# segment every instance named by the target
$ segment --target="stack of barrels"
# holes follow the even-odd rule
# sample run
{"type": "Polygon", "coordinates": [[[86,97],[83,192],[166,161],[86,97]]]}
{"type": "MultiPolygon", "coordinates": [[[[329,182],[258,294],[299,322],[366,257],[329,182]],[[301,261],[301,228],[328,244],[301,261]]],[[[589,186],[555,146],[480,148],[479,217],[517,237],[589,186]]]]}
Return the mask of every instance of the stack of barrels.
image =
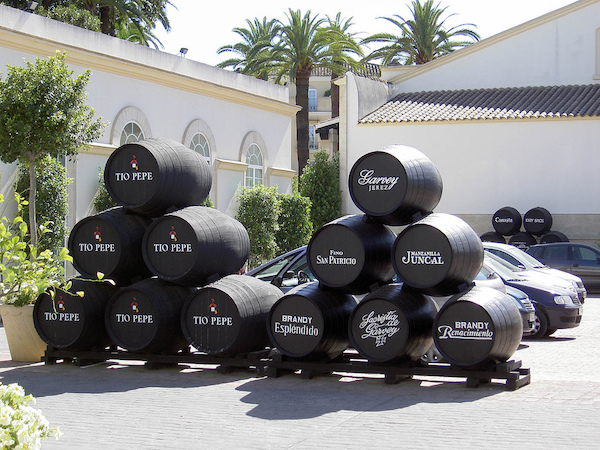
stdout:
{"type": "Polygon", "coordinates": [[[542,207],[536,207],[531,209],[522,217],[519,211],[513,207],[507,206],[496,211],[492,217],[492,225],[495,231],[485,233],[480,236],[481,240],[502,243],[507,243],[506,237],[508,239],[508,243],[522,249],[527,249],[531,245],[556,242],[568,242],[569,240],[565,234],[561,232],[552,230],[553,220],[551,213],[546,209],[542,207]],[[523,225],[524,231],[520,230],[523,225]]]}
{"type": "Polygon", "coordinates": [[[76,350],[98,350],[113,344],[127,351],[148,354],[168,354],[186,350],[190,345],[210,354],[227,355],[263,349],[267,346],[266,315],[281,293],[277,288],[250,277],[237,275],[248,258],[250,244],[247,231],[238,221],[215,209],[199,206],[209,194],[212,182],[210,167],[203,157],[180,143],[166,139],[149,139],[121,146],[115,150],[107,161],[104,174],[107,191],[119,206],[79,221],[71,231],[68,244],[74,266],[82,277],[71,280],[68,292],[43,293],[35,304],[34,323],[41,338],[53,348],[76,350]],[[97,280],[110,279],[113,283],[97,280]]]}
{"type": "Polygon", "coordinates": [[[351,345],[368,360],[377,363],[419,360],[434,344],[449,363],[464,366],[474,366],[507,360],[517,349],[522,335],[522,322],[516,306],[505,294],[491,289],[474,287],[473,282],[483,263],[482,242],[469,225],[456,216],[432,212],[442,195],[442,180],[434,164],[417,149],[395,145],[364,155],[353,165],[349,177],[349,190],[354,203],[364,214],[346,216],[328,223],[315,232],[307,247],[307,263],[318,281],[298,286],[279,299],[270,311],[268,321],[270,341],[286,356],[303,360],[333,359],[351,345]],[[453,296],[439,310],[430,296],[453,296]],[[389,226],[406,226],[397,236],[389,226]],[[392,282],[396,274],[401,283],[392,282]],[[355,299],[365,294],[359,302],[355,299]]]}

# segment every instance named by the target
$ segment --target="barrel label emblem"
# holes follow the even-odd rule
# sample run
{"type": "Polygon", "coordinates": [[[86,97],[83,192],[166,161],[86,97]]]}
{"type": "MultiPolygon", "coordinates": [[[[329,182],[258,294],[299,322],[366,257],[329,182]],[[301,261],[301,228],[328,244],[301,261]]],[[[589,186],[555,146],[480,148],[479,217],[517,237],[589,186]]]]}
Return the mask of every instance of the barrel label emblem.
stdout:
{"type": "Polygon", "coordinates": [[[44,320],[50,322],[54,321],[63,322],[80,322],[80,314],[76,312],[68,312],[66,309],[65,303],[62,295],[59,295],[56,304],[56,309],[53,311],[48,311],[44,312],[44,320]]]}
{"type": "Polygon", "coordinates": [[[450,325],[444,325],[438,326],[438,339],[455,339],[478,340],[488,340],[490,341],[494,339],[494,334],[489,327],[489,322],[481,321],[455,321],[454,326],[450,325]]]}
{"type": "Polygon", "coordinates": [[[274,321],[274,333],[283,335],[284,336],[292,335],[309,336],[319,336],[319,329],[313,325],[313,316],[288,315],[284,314],[281,317],[281,321],[274,321]]]}
{"type": "Polygon", "coordinates": [[[545,219],[543,218],[538,218],[526,217],[525,219],[525,223],[546,224],[545,223],[545,219]]]}
{"type": "Polygon", "coordinates": [[[399,177],[395,176],[374,176],[374,169],[364,169],[360,171],[360,176],[357,181],[359,185],[364,186],[368,186],[368,191],[389,191],[398,183],[399,177]]]}
{"type": "Polygon", "coordinates": [[[126,313],[116,313],[115,318],[117,323],[125,323],[148,324],[154,324],[153,315],[151,314],[144,314],[140,313],[139,303],[137,302],[136,297],[132,297],[132,300],[130,304],[132,314],[126,313]]]}
{"type": "Polygon", "coordinates": [[[133,170],[131,173],[127,172],[115,172],[115,181],[119,182],[122,181],[153,181],[153,171],[140,171],[139,165],[135,155],[132,155],[132,158],[130,162],[131,169],[133,170]]]}
{"type": "Polygon", "coordinates": [[[364,331],[360,338],[364,340],[371,339],[375,339],[375,344],[377,348],[386,344],[388,338],[393,336],[400,330],[399,323],[399,317],[395,310],[391,310],[382,314],[375,314],[374,310],[362,316],[359,328],[364,331]]]}
{"type": "Polygon", "coordinates": [[[216,303],[214,298],[211,298],[210,302],[208,306],[209,314],[208,316],[204,315],[193,315],[193,324],[203,326],[231,327],[234,326],[234,321],[233,317],[229,316],[218,316],[218,307],[216,303]]]}
{"type": "Polygon", "coordinates": [[[320,254],[316,254],[316,263],[319,265],[356,265],[358,260],[354,257],[344,257],[344,251],[340,250],[329,249],[329,255],[324,256],[320,254]]]}
{"type": "Polygon", "coordinates": [[[188,243],[178,243],[177,231],[175,230],[175,226],[171,226],[168,235],[168,240],[170,241],[170,245],[167,243],[154,243],[153,248],[155,253],[192,253],[193,251],[192,244],[188,242],[188,243]]]}
{"type": "Polygon", "coordinates": [[[406,265],[410,264],[415,265],[444,265],[445,263],[439,251],[417,251],[407,250],[406,255],[401,258],[402,263],[406,265]]]}

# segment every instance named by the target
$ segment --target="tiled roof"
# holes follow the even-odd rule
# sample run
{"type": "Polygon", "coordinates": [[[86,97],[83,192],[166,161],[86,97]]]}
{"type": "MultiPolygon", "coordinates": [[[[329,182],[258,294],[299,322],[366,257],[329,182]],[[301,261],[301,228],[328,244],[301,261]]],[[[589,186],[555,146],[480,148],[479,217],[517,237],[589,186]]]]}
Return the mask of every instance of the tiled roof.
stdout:
{"type": "Polygon", "coordinates": [[[427,91],[412,93],[402,93],[359,121],[364,124],[373,123],[391,123],[474,120],[543,118],[587,116],[600,116],[600,84],[578,86],[552,86],[509,88],[475,89],[447,91],[427,91]]]}

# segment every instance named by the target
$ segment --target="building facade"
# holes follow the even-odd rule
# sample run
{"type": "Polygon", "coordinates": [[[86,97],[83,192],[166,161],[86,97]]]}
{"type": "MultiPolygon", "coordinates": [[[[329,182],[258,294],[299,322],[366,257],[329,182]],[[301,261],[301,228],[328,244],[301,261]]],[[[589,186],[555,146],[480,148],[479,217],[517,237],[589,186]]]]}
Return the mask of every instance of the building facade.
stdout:
{"type": "MultiPolygon", "coordinates": [[[[178,141],[202,154],[211,165],[213,180],[210,196],[216,208],[231,215],[236,212],[236,191],[243,186],[252,186],[258,183],[277,187],[280,192],[291,192],[292,179],[296,173],[292,168],[292,133],[297,107],[289,104],[289,92],[287,88],[190,60],[180,55],[174,55],[0,5],[0,72],[5,72],[6,65],[16,66],[63,51],[70,68],[77,74],[88,68],[93,72],[87,88],[88,102],[108,124],[99,140],[91,144],[91,149],[80,153],[74,162],[67,162],[69,175],[75,180],[69,188],[69,226],[93,213],[92,199],[98,187],[99,173],[114,150],[124,143],[146,138],[168,138],[178,141]]],[[[15,165],[2,165],[1,185],[4,194],[11,189],[15,176],[15,165]]]]}
{"type": "Polygon", "coordinates": [[[340,136],[341,183],[344,214],[360,212],[351,201],[347,186],[348,172],[359,157],[366,153],[394,144],[411,146],[426,154],[440,171],[444,185],[442,198],[436,210],[461,216],[480,234],[492,230],[491,215],[501,207],[512,206],[523,214],[533,207],[545,207],[553,216],[553,230],[564,232],[570,239],[596,243],[600,240],[600,178],[596,176],[600,161],[600,1],[582,0],[423,65],[382,68],[382,80],[377,81],[349,74],[341,80],[340,136]]]}

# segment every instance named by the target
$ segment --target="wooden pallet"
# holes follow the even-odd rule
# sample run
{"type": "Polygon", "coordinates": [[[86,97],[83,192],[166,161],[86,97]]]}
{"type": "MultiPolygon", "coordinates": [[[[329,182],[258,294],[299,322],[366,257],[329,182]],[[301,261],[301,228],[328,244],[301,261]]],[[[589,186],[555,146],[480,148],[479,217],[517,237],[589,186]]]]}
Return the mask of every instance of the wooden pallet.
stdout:
{"type": "Polygon", "coordinates": [[[129,352],[114,348],[110,348],[98,350],[83,351],[55,349],[48,347],[42,360],[46,364],[54,364],[67,361],[80,366],[89,365],[111,360],[136,361],[143,361],[147,369],[156,369],[161,367],[185,364],[216,365],[216,370],[222,373],[230,373],[238,369],[247,369],[254,370],[257,376],[264,376],[266,372],[266,359],[269,354],[269,349],[228,357],[215,356],[197,352],[186,351],[175,354],[145,354],[129,352]]]}
{"type": "Polygon", "coordinates": [[[217,365],[216,370],[221,373],[230,373],[239,369],[251,370],[258,376],[277,377],[299,371],[302,378],[306,379],[334,373],[373,374],[383,375],[386,384],[395,384],[403,380],[408,380],[414,377],[462,378],[466,379],[466,386],[472,388],[498,380],[505,384],[506,389],[515,390],[530,383],[530,369],[521,367],[521,361],[511,361],[472,368],[465,368],[451,365],[443,362],[429,363],[414,361],[391,364],[371,363],[354,352],[348,351],[334,360],[304,361],[287,357],[275,350],[268,349],[230,357],[213,356],[202,353],[187,351],[169,355],[133,353],[113,348],[108,348],[97,351],[80,351],[53,349],[49,347],[41,361],[47,364],[55,364],[61,361],[66,361],[83,366],[111,360],[144,361],[147,368],[152,369],[183,364],[217,365]]]}
{"type": "Polygon", "coordinates": [[[385,384],[395,384],[401,381],[411,379],[415,376],[426,377],[459,378],[465,378],[467,387],[473,388],[500,379],[508,390],[515,390],[530,383],[530,369],[521,367],[521,361],[511,360],[505,363],[489,364],[485,366],[473,368],[465,368],[451,365],[443,362],[437,363],[427,363],[419,361],[406,362],[395,364],[374,364],[350,354],[346,353],[332,361],[300,361],[277,354],[268,361],[267,370],[267,377],[278,377],[285,374],[299,371],[302,378],[309,379],[319,375],[330,374],[334,372],[384,375],[385,384]]]}

